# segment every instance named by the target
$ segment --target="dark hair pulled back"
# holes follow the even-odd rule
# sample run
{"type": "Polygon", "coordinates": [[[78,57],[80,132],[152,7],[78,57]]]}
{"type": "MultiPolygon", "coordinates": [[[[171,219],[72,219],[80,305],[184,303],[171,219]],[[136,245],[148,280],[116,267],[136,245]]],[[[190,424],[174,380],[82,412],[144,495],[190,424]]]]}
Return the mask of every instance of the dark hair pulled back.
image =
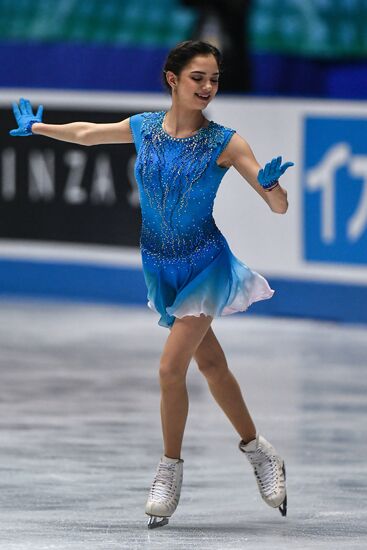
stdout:
{"type": "Polygon", "coordinates": [[[179,43],[176,47],[171,50],[167,56],[163,70],[162,79],[164,85],[168,90],[171,95],[172,90],[166,79],[166,71],[172,71],[177,77],[187,64],[195,57],[199,55],[213,55],[217,62],[219,70],[221,72],[222,54],[218,49],[210,43],[202,41],[194,41],[190,40],[179,43]]]}

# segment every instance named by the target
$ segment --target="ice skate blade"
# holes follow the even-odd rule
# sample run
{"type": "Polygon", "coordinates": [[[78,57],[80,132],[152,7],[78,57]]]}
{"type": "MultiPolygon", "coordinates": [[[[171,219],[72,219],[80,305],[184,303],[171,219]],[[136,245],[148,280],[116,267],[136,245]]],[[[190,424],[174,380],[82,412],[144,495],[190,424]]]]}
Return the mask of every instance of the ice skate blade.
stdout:
{"type": "MultiPolygon", "coordinates": [[[[287,514],[287,494],[285,494],[285,497],[282,503],[279,507],[279,511],[284,518],[287,514]]],[[[283,470],[284,480],[286,480],[286,476],[285,465],[283,462],[282,472],[283,470]]]]}
{"type": "Polygon", "coordinates": [[[281,514],[284,518],[287,514],[287,496],[285,496],[283,503],[278,507],[281,514]]]}
{"type": "Polygon", "coordinates": [[[164,526],[165,525],[167,525],[169,520],[168,517],[162,517],[154,516],[150,516],[148,523],[148,528],[151,529],[164,526]]]}

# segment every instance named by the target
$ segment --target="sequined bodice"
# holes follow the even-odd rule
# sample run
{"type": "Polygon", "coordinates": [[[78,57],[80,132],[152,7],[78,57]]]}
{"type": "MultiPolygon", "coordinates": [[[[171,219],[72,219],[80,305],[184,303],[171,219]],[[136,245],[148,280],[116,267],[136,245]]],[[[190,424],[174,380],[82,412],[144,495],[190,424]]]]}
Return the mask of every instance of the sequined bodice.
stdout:
{"type": "Polygon", "coordinates": [[[221,235],[212,216],[214,200],[221,180],[227,169],[219,167],[216,161],[225,144],[235,132],[212,121],[189,138],[173,138],[163,130],[162,123],[165,111],[143,113],[130,118],[138,152],[135,173],[139,189],[142,218],[141,246],[142,251],[162,258],[174,260],[184,257],[188,258],[207,245],[219,239],[221,235]],[[140,129],[138,141],[137,133],[140,129]]]}

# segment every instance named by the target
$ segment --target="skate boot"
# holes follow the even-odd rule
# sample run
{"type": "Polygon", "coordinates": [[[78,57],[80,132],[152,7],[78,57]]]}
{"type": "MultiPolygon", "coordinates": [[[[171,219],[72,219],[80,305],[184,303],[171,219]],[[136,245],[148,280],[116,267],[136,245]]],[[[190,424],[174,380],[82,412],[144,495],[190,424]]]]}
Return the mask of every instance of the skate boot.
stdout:
{"type": "Polygon", "coordinates": [[[278,508],[282,516],[286,516],[287,512],[287,497],[285,479],[286,481],[285,465],[283,460],[277,453],[273,446],[262,436],[258,434],[254,440],[246,444],[241,440],[239,444],[239,449],[245,453],[250,463],[252,464],[258,487],[263,500],[272,507],[278,508]]]}
{"type": "Polygon", "coordinates": [[[153,528],[163,526],[168,524],[168,518],[174,513],[179,501],[183,476],[183,460],[169,458],[163,455],[158,466],[156,474],[152,484],[145,508],[145,513],[150,516],[148,523],[148,528],[153,528]]]}

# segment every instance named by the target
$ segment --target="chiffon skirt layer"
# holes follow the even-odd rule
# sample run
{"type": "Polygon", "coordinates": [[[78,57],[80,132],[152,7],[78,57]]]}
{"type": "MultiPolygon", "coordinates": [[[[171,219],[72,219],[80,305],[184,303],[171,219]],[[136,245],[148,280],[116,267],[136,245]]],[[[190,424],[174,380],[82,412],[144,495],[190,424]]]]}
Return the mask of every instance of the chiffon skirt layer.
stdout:
{"type": "Polygon", "coordinates": [[[158,268],[142,251],[144,276],[148,291],[148,307],[160,314],[159,325],[168,328],[172,326],[176,317],[181,318],[189,315],[198,317],[202,314],[218,317],[244,311],[254,302],[271,298],[274,292],[264,277],[251,269],[233,255],[224,237],[219,251],[208,250],[195,260],[195,267],[185,259],[173,262],[161,262],[158,268]]]}

